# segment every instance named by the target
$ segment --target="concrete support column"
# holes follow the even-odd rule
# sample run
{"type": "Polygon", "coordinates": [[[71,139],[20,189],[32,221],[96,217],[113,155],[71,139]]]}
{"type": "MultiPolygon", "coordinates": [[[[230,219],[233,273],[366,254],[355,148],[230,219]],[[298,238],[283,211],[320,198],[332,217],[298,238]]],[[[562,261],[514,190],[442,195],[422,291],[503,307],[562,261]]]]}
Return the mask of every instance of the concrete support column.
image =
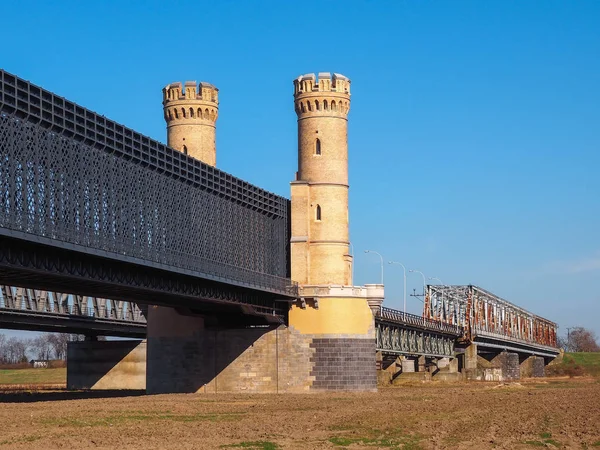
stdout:
{"type": "Polygon", "coordinates": [[[419,356],[417,361],[418,365],[418,372],[425,372],[426,370],[426,357],[424,356],[419,356]]]}
{"type": "Polygon", "coordinates": [[[459,371],[459,362],[458,358],[451,358],[453,359],[449,359],[449,363],[448,365],[450,374],[451,373],[458,373],[459,371]]]}
{"type": "Polygon", "coordinates": [[[535,377],[545,377],[545,369],[544,358],[533,355],[531,355],[524,360],[520,365],[520,374],[522,378],[535,377]]]}
{"type": "Polygon", "coordinates": [[[465,349],[464,358],[464,369],[465,375],[467,380],[473,380],[477,379],[478,375],[477,371],[478,363],[478,351],[477,344],[473,343],[465,349]]]}
{"type": "Polygon", "coordinates": [[[154,306],[150,306],[148,313],[147,330],[148,352],[147,375],[147,392],[151,394],[185,392],[189,393],[198,391],[210,383],[215,375],[215,333],[205,332],[204,319],[200,317],[182,315],[173,308],[154,306]]]}
{"type": "Polygon", "coordinates": [[[516,353],[514,353],[503,351],[492,360],[492,364],[497,367],[501,369],[502,376],[502,380],[507,380],[507,381],[520,379],[520,372],[519,355],[516,353]]]}
{"type": "Polygon", "coordinates": [[[473,343],[467,347],[464,354],[465,355],[464,368],[467,370],[477,370],[477,344],[473,343]]]}
{"type": "Polygon", "coordinates": [[[437,360],[436,364],[438,369],[442,369],[450,365],[450,358],[446,357],[445,358],[441,358],[437,360]]]}
{"type": "Polygon", "coordinates": [[[414,373],[415,371],[415,360],[407,357],[404,357],[401,363],[402,373],[414,373]]]}
{"type": "Polygon", "coordinates": [[[512,353],[508,352],[506,356],[506,371],[503,366],[503,372],[505,379],[510,380],[516,380],[520,379],[520,372],[519,355],[516,353],[512,353]]]}

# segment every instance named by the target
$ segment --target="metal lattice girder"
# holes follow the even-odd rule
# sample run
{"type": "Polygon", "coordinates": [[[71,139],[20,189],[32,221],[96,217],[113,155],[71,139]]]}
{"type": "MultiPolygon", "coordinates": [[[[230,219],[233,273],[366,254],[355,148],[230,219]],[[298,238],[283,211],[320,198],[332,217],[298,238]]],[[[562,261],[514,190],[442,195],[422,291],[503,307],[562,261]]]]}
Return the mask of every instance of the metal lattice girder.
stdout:
{"type": "Polygon", "coordinates": [[[476,286],[468,285],[451,286],[429,285],[427,290],[424,309],[424,316],[432,320],[460,326],[465,330],[464,339],[468,341],[474,341],[478,336],[488,339],[495,337],[500,341],[528,343],[539,346],[550,348],[556,348],[556,336],[557,324],[548,320],[533,314],[522,308],[476,286]]]}
{"type": "Polygon", "coordinates": [[[295,297],[297,289],[289,279],[289,200],[261,189],[201,162],[17,77],[0,70],[0,234],[24,240],[123,261],[286,297],[295,297]]]}
{"type": "Polygon", "coordinates": [[[454,357],[455,340],[455,336],[432,331],[420,330],[412,328],[408,328],[403,324],[394,324],[378,321],[376,321],[376,349],[382,353],[439,357],[454,357]]]}
{"type": "Polygon", "coordinates": [[[5,285],[0,285],[0,313],[4,310],[9,310],[43,314],[62,315],[76,315],[94,318],[111,319],[127,322],[146,323],[146,317],[138,305],[132,302],[118,301],[107,299],[62,293],[5,285]]]}
{"type": "Polygon", "coordinates": [[[73,333],[91,335],[104,335],[143,338],[146,336],[146,310],[131,302],[120,302],[99,298],[91,297],[5,285],[0,285],[0,328],[40,331],[73,333]]]}

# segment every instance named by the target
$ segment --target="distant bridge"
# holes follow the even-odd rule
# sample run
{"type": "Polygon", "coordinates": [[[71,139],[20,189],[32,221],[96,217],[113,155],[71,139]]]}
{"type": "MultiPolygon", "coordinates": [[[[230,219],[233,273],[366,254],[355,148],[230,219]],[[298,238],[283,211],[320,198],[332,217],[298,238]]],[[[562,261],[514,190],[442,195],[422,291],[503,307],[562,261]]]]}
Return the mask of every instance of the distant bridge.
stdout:
{"type": "Polygon", "coordinates": [[[540,356],[553,357],[558,354],[557,343],[557,324],[534,314],[495,295],[479,287],[471,285],[442,286],[437,285],[428,285],[424,305],[424,317],[437,322],[460,327],[462,333],[458,340],[459,344],[468,345],[475,342],[480,349],[503,350],[533,354],[540,356]]]}

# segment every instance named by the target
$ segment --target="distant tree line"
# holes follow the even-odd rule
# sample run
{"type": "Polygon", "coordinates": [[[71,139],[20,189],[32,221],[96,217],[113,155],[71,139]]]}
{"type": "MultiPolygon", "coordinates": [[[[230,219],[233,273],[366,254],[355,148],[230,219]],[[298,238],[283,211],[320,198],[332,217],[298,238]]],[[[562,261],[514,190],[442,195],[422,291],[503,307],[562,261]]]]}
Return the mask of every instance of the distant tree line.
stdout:
{"type": "Polygon", "coordinates": [[[582,327],[576,327],[569,330],[567,336],[559,337],[558,342],[559,347],[563,348],[566,352],[600,352],[600,345],[598,344],[596,335],[594,332],[582,327]]]}
{"type": "Polygon", "coordinates": [[[7,338],[5,334],[0,334],[0,364],[16,364],[28,362],[29,359],[48,360],[66,360],[67,344],[70,341],[78,341],[83,340],[83,336],[79,335],[58,333],[45,333],[31,339],[15,337],[7,338]]]}

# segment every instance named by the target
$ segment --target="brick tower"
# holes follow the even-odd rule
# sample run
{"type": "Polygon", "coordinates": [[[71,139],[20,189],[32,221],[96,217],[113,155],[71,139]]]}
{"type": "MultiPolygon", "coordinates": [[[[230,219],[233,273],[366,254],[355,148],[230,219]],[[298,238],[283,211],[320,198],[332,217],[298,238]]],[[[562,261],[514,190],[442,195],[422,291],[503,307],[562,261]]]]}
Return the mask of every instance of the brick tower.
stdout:
{"type": "Polygon", "coordinates": [[[194,81],[186,81],[183,87],[180,82],[172,83],[163,88],[163,103],[164,115],[167,126],[167,145],[172,148],[183,152],[212,166],[216,166],[216,159],[215,126],[218,115],[218,88],[208,83],[202,81],[199,85],[194,81]]]}
{"type": "Polygon", "coordinates": [[[292,208],[292,231],[291,254],[292,279],[303,285],[351,285],[352,258],[349,254],[348,207],[348,166],[347,117],[350,105],[350,79],[340,74],[319,73],[318,80],[313,73],[301,76],[294,81],[295,110],[298,117],[298,170],[295,181],[291,182],[292,208]]]}
{"type": "Polygon", "coordinates": [[[299,283],[299,300],[293,304],[289,312],[290,331],[296,340],[308,342],[311,351],[307,384],[309,390],[376,390],[374,311],[380,307],[384,294],[384,285],[353,286],[352,273],[352,257],[349,253],[348,192],[348,161],[347,122],[350,105],[350,79],[340,74],[319,73],[317,78],[314,74],[303,75],[294,80],[294,94],[295,108],[298,118],[298,170],[295,180],[291,182],[291,279],[299,283]]]}

